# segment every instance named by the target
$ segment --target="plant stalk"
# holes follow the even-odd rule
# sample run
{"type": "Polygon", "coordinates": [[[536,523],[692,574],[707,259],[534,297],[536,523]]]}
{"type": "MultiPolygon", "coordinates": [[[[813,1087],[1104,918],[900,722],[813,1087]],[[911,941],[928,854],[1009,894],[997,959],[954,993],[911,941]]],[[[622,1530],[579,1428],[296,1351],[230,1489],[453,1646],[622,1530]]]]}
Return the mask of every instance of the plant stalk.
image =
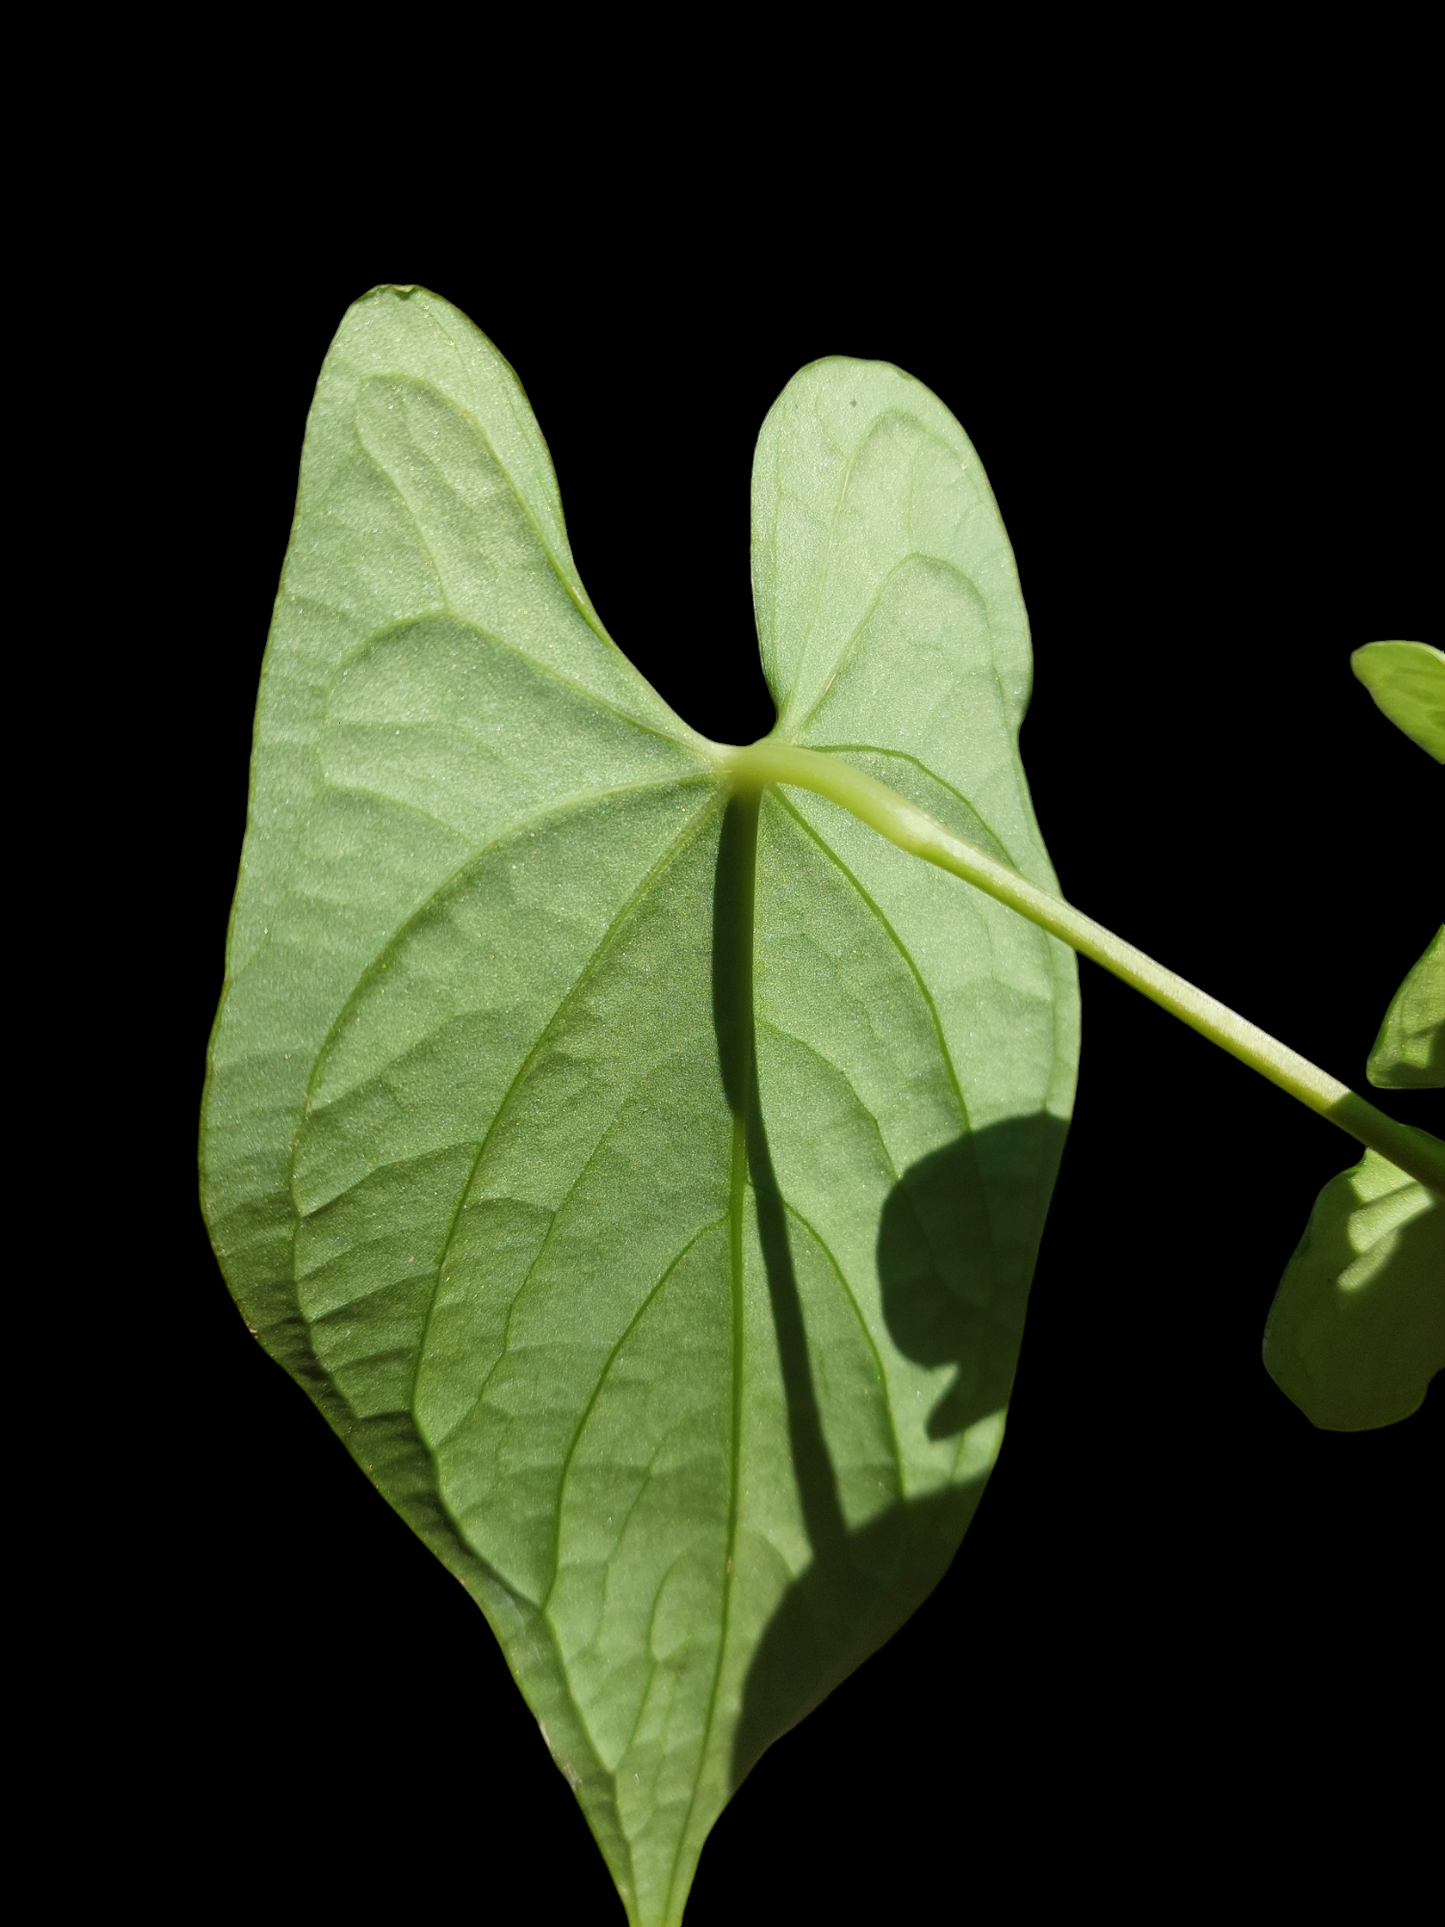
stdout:
{"type": "Polygon", "coordinates": [[[1088,957],[1431,1190],[1445,1196],[1445,1142],[1391,1118],[1334,1077],[1048,891],[946,831],[941,824],[887,787],[834,755],[766,740],[748,747],[708,746],[721,771],[740,789],[780,783],[806,788],[840,805],[902,849],[960,877],[1088,957]]]}

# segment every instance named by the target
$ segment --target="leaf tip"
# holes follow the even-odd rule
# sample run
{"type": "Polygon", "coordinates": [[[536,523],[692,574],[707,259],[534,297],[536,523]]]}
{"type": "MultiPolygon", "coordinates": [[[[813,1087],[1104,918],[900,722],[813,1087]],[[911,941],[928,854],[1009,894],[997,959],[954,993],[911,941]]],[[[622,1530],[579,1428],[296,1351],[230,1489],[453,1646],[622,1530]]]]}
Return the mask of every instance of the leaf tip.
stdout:
{"type": "Polygon", "coordinates": [[[383,283],[374,285],[359,297],[356,305],[379,298],[391,296],[403,300],[408,300],[415,294],[423,294],[427,291],[418,284],[383,283]]]}

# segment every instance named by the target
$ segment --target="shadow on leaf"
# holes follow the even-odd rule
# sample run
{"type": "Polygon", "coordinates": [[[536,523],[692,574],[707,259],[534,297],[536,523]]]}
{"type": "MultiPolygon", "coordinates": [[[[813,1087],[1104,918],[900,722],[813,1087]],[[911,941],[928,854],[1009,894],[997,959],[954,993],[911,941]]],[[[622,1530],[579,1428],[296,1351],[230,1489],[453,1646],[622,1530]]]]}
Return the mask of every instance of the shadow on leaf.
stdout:
{"type": "MultiPolygon", "coordinates": [[[[818,1411],[784,1205],[776,1185],[761,1117],[755,1103],[750,1124],[750,1158],[786,1393],[792,1453],[813,1559],[774,1614],[749,1672],[733,1754],[732,1783],[736,1788],[763,1752],[893,1635],[936,1586],[954,1556],[983,1492],[983,1476],[895,1506],[856,1531],[846,1527],[818,1411]]],[[[953,1378],[927,1421],[930,1438],[952,1438],[1007,1406],[1017,1360],[1034,1240],[982,1255],[969,1208],[981,1172],[1012,1173],[1018,1203],[1051,1187],[1066,1127],[1044,1115],[1006,1121],[941,1149],[907,1171],[886,1200],[879,1225],[878,1256],[886,1323],[897,1348],[920,1365],[955,1367],[953,1378]]]]}
{"type": "MultiPolygon", "coordinates": [[[[722,1078],[735,1117],[746,1117],[747,1155],[786,1398],[790,1451],[813,1560],[785,1595],[760,1644],[746,1682],[730,1772],[734,1789],[769,1745],[800,1720],[904,1623],[946,1572],[982,1495],[982,1475],[894,1506],[857,1530],[847,1527],[819,1410],[786,1205],[778,1184],[759,1101],[752,989],[752,925],[758,800],[738,796],[727,808],[719,844],[713,941],[713,999],[722,1078]]],[[[878,1226],[877,1255],[885,1319],[895,1347],[918,1365],[955,1368],[926,1424],[931,1439],[953,1438],[1006,1407],[1017,1360],[1028,1286],[1067,1126],[1049,1114],[996,1122],[942,1147],[907,1170],[886,1198],[878,1226]]]]}

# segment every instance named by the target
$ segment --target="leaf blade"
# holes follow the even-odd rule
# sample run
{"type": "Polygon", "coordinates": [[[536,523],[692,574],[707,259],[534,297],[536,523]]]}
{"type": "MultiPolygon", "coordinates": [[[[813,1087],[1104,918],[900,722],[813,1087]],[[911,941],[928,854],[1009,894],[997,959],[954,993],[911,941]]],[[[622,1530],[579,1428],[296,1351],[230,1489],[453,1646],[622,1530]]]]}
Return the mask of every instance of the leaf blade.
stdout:
{"type": "Polygon", "coordinates": [[[1352,653],[1351,664],[1356,677],[1366,686],[1378,707],[1397,727],[1438,762],[1445,762],[1445,654],[1431,646],[1411,641],[1383,641],[1365,645],[1352,653]]]}
{"type": "Polygon", "coordinates": [[[1439,1088],[1445,1085],[1445,926],[1441,927],[1393,996],[1370,1053],[1366,1070],[1370,1083],[1378,1088],[1439,1088]]]}
{"type": "Polygon", "coordinates": [[[1321,1430],[1372,1430],[1409,1418],[1423,1402],[1432,1376],[1445,1365],[1445,1202],[1369,1149],[1359,1164],[1334,1178],[1321,1190],[1300,1244],[1285,1271],[1268,1316],[1263,1347],[1265,1367],[1287,1397],[1321,1430]]]}
{"type": "MultiPolygon", "coordinates": [[[[320,383],[258,720],[255,796],[207,1094],[203,1163],[208,1217],[230,1284],[263,1342],[302,1381],[381,1488],[482,1604],[608,1859],[631,1921],[676,1922],[708,1829],[757,1754],[898,1626],[947,1566],[998,1451],[1030,1271],[1071,1099],[1078,1024],[1071,954],[1016,918],[907,859],[817,798],[729,799],[702,744],[613,650],[571,570],[549,465],[514,377],[470,324],[430,296],[381,291],[351,311],[320,383]]],[[[842,585],[818,578],[823,603],[888,614],[797,648],[786,626],[769,631],[816,686],[807,728],[853,728],[852,757],[882,759],[1039,876],[1050,876],[1016,757],[1028,638],[1010,557],[981,469],[966,480],[972,530],[959,537],[958,478],[976,458],[943,406],[898,371],[851,363],[827,377],[880,398],[866,528],[849,533],[842,585]],[[880,706],[876,678],[891,649],[907,703],[880,706]],[[888,496],[905,482],[911,506],[901,534],[888,496]]],[[[765,432],[761,464],[799,457],[765,432]]]]}

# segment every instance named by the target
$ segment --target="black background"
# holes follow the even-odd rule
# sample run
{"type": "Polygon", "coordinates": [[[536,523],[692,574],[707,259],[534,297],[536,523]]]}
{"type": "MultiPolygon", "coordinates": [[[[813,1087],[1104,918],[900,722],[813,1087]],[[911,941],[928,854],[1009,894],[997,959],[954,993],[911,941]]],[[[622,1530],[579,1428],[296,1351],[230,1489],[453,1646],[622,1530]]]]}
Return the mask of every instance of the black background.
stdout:
{"type": "MultiPolygon", "coordinates": [[[[189,291],[182,322],[139,331],[135,371],[165,438],[164,550],[175,589],[137,670],[154,749],[134,781],[152,795],[164,1126],[146,1171],[165,1254],[148,1281],[143,1385],[155,1446],[121,1562],[135,1621],[128,1706],[150,1742],[127,1800],[126,1855],[163,1887],[179,1831],[201,1870],[369,1909],[430,1870],[508,1918],[621,1922],[603,1865],[476,1608],[369,1486],[311,1406],[254,1345],[230,1304],[194,1205],[193,1134],[244,815],[250,717],[313,381],[346,304],[378,280],[421,281],[467,311],[518,369],[552,449],[579,568],[611,633],[688,720],[716,739],[748,741],[770,726],[748,602],[748,474],[763,413],[797,367],[830,352],[893,360],[929,385],[962,420],[986,464],[1016,551],[1035,636],[1036,682],[1022,753],[1064,893],[1100,919],[1355,1084],[1387,1000],[1438,922],[1440,770],[1387,724],[1349,672],[1350,649],[1377,637],[1439,638],[1426,331],[1414,234],[1356,195],[1309,215],[1282,196],[1246,224],[1196,198],[1167,208],[1117,190],[1022,209],[1007,250],[944,217],[913,225],[878,205],[742,219],[703,205],[678,220],[661,187],[580,184],[564,224],[542,234],[519,214],[424,216],[394,200],[374,221],[227,208],[169,264],[189,291]]],[[[1355,1158],[1341,1135],[1087,963],[1080,1097],[1046,1234],[1003,1458],[949,1578],[903,1631],[755,1769],[706,1847],[687,1923],[911,1920],[955,1913],[960,1869],[987,1858],[1021,1904],[1062,1880],[1088,1901],[1155,1911],[1155,1882],[1196,1897],[1254,1867],[1274,1889],[1406,1851],[1412,1798],[1404,1772],[1440,1630],[1430,1574],[1442,1403],[1375,1435],[1318,1434],[1267,1380],[1258,1357],[1264,1313],[1320,1185],[1355,1158]]],[[[1425,1123],[1434,1099],[1381,1093],[1382,1107],[1425,1123]]]]}

